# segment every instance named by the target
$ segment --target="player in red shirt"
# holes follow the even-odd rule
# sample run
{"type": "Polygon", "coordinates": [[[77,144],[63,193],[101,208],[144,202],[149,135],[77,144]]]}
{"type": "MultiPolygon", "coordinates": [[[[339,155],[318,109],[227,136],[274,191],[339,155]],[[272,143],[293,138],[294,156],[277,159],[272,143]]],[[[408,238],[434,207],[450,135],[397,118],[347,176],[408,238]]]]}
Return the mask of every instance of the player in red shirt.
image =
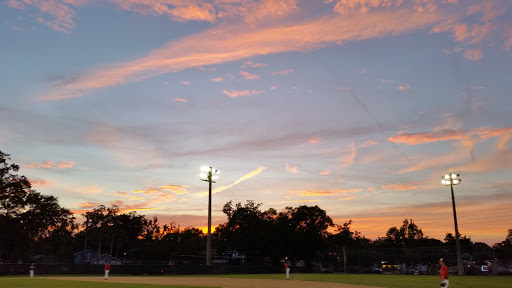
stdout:
{"type": "Polygon", "coordinates": [[[108,261],[105,261],[105,266],[104,271],[105,269],[105,274],[104,279],[107,280],[108,280],[108,277],[111,266],[108,261]]]}
{"type": "Polygon", "coordinates": [[[439,279],[440,277],[440,286],[444,288],[448,288],[449,284],[448,277],[448,267],[445,265],[444,258],[441,258],[439,261],[440,266],[441,264],[439,279]]]}

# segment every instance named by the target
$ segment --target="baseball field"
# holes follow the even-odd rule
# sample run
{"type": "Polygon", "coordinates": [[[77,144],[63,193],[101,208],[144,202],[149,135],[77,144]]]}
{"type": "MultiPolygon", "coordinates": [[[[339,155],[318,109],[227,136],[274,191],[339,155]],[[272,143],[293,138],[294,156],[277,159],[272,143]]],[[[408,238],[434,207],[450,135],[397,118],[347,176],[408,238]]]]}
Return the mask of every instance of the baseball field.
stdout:
{"type": "MultiPolygon", "coordinates": [[[[210,288],[214,287],[231,288],[340,288],[372,288],[379,287],[408,288],[413,287],[417,288],[440,287],[437,276],[378,275],[344,274],[292,274],[290,280],[284,280],[284,274],[254,274],[256,275],[186,276],[120,276],[114,275],[105,281],[101,275],[75,276],[38,276],[34,278],[24,277],[0,277],[0,287],[20,288],[25,287],[50,288],[108,288],[114,287],[125,288],[133,288],[137,287],[146,288],[210,288]]],[[[450,288],[479,288],[483,287],[504,288],[512,288],[512,278],[496,276],[450,276],[450,288]]]]}

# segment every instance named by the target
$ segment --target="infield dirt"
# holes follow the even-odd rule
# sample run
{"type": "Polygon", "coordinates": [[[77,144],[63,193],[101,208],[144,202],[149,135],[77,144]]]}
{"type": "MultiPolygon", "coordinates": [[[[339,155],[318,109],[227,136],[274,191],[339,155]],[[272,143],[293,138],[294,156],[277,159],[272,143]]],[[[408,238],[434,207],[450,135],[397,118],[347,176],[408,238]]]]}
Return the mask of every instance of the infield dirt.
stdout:
{"type": "Polygon", "coordinates": [[[379,288],[374,286],[364,286],[347,284],[324,282],[303,281],[293,280],[251,279],[229,278],[205,277],[115,277],[111,277],[107,280],[105,280],[101,277],[43,277],[48,279],[59,280],[91,281],[98,282],[127,283],[153,284],[166,285],[178,285],[201,286],[206,286],[228,288],[379,288]]]}

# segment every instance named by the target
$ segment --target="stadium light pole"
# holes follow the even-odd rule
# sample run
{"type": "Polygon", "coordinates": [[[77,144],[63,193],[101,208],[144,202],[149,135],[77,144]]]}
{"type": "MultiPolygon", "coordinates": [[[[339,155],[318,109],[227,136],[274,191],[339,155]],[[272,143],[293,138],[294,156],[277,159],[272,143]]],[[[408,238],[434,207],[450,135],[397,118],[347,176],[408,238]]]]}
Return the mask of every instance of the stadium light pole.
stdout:
{"type": "Polygon", "coordinates": [[[212,188],[212,183],[216,183],[219,178],[220,171],[212,167],[206,166],[201,167],[200,179],[209,183],[209,187],[208,210],[208,226],[207,243],[206,266],[212,266],[211,255],[211,210],[212,188]]]}
{"type": "Polygon", "coordinates": [[[460,240],[460,236],[458,228],[455,203],[454,192],[453,186],[461,183],[460,174],[451,173],[443,176],[441,183],[446,186],[450,186],[451,190],[452,203],[454,220],[455,230],[455,235],[456,249],[457,259],[458,275],[463,275],[463,267],[461,257],[460,240]]]}

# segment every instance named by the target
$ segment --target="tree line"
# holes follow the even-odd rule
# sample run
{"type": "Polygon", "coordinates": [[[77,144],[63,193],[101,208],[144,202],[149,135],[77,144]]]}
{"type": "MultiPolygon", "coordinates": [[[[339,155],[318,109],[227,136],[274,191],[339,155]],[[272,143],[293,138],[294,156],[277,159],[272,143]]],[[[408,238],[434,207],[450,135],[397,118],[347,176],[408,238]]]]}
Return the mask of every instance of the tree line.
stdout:
{"type": "MultiPolygon", "coordinates": [[[[42,194],[34,190],[26,177],[18,174],[19,166],[10,162],[10,156],[0,151],[0,258],[3,262],[32,261],[37,254],[47,258],[72,259],[75,252],[95,249],[100,254],[107,253],[120,259],[164,261],[179,259],[184,255],[204,255],[206,248],[206,236],[200,229],[192,227],[182,228],[174,222],[163,224],[155,217],[150,219],[135,212],[121,213],[118,207],[99,206],[82,214],[84,220],[80,224],[70,210],[61,206],[56,197],[42,194]]],[[[418,247],[455,247],[455,239],[451,233],[447,233],[443,241],[425,236],[412,219],[405,219],[401,226],[389,228],[384,237],[372,240],[351,229],[352,221],[348,220],[341,225],[337,224],[318,206],[287,207],[280,211],[273,208],[262,210],[262,204],[249,200],[245,204],[228,202],[224,205],[222,211],[227,217],[227,221],[219,225],[212,234],[214,256],[236,251],[246,256],[247,260],[259,264],[268,259],[275,263],[286,256],[291,259],[302,260],[307,268],[315,261],[329,261],[330,256],[346,249],[354,249],[378,251],[399,251],[398,255],[382,255],[379,257],[401,262],[404,253],[415,254],[418,247]]],[[[509,229],[504,241],[495,244],[491,247],[484,243],[473,243],[469,237],[463,236],[460,241],[466,252],[483,251],[502,260],[512,260],[512,229],[509,229]]]]}

